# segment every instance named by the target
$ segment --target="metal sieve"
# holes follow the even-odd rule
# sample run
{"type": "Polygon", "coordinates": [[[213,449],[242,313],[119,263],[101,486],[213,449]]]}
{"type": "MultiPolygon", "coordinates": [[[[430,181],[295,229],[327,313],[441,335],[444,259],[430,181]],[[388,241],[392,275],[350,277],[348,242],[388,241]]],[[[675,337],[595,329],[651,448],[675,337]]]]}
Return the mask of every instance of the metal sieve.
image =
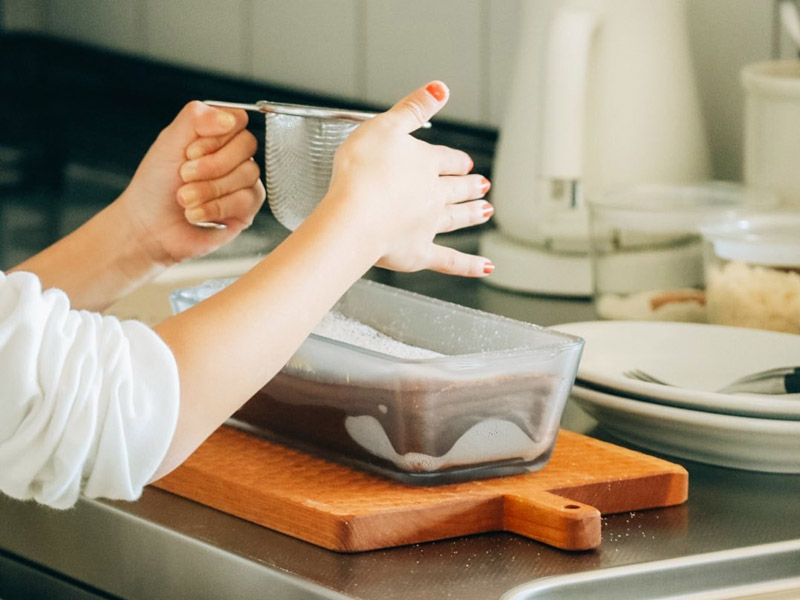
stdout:
{"type": "MultiPolygon", "coordinates": [[[[373,117],[375,113],[261,101],[254,104],[248,104],[214,101],[205,101],[212,106],[241,109],[265,113],[265,130],[264,153],[267,202],[276,219],[289,230],[294,230],[313,210],[327,191],[331,177],[333,158],[336,151],[353,130],[363,121],[373,117]]],[[[224,228],[220,223],[197,223],[201,226],[224,228]]]]}

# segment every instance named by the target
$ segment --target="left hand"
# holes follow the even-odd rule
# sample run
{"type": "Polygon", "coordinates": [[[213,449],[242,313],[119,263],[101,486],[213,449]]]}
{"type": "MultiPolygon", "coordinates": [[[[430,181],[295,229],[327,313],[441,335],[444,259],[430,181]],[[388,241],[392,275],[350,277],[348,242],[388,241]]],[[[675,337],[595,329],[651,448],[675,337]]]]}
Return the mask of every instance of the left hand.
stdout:
{"type": "Polygon", "coordinates": [[[245,111],[214,108],[195,100],[185,106],[170,125],[162,131],[143,159],[130,184],[121,197],[133,226],[139,228],[139,235],[154,261],[168,265],[208,253],[230,241],[250,225],[265,199],[265,191],[260,179],[260,169],[252,158],[257,144],[255,137],[246,129],[248,118],[245,111]],[[223,222],[227,229],[205,229],[192,224],[203,221],[223,222]]]}

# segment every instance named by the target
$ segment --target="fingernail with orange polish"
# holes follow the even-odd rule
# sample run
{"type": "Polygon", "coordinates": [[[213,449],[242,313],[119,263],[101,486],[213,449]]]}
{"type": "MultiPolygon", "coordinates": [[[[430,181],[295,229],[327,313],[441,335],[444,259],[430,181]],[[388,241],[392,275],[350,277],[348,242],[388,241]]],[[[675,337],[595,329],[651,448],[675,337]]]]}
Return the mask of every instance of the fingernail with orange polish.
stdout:
{"type": "Polygon", "coordinates": [[[432,82],[426,86],[425,90],[439,102],[441,102],[445,99],[446,95],[446,90],[442,84],[438,82],[432,82]]]}
{"type": "Polygon", "coordinates": [[[494,208],[490,203],[486,202],[484,202],[482,206],[482,213],[483,217],[488,219],[493,213],[494,212],[494,208]]]}
{"type": "Polygon", "coordinates": [[[484,274],[491,274],[495,269],[495,265],[490,261],[486,261],[484,264],[483,271],[484,274]]]}
{"type": "Polygon", "coordinates": [[[481,193],[484,195],[488,192],[491,186],[491,182],[487,179],[484,176],[481,181],[481,193]]]}

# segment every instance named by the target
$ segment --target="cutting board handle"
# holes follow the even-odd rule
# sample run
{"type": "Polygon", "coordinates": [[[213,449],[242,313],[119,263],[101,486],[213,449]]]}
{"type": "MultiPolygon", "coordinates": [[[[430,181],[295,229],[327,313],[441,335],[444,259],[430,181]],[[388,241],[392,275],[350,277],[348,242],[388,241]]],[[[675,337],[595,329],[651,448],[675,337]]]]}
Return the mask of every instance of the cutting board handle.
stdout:
{"type": "Polygon", "coordinates": [[[601,513],[597,508],[556,495],[546,491],[537,491],[527,496],[513,495],[506,495],[504,499],[504,530],[538,540],[559,548],[574,550],[585,550],[598,547],[601,540],[601,513]]]}

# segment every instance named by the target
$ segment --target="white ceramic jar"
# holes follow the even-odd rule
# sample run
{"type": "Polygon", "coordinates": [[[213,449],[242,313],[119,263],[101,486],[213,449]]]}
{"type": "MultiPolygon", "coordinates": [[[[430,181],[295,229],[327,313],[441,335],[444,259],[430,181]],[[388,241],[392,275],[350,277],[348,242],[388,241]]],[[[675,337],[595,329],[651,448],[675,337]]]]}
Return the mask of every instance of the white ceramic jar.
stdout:
{"type": "Polygon", "coordinates": [[[800,211],[755,216],[720,225],[703,227],[707,314],[710,323],[763,329],[800,334],[800,211]]]}
{"type": "Polygon", "coordinates": [[[741,73],[741,81],[745,91],[744,164],[744,180],[747,185],[771,190],[778,194],[783,205],[800,208],[800,60],[783,60],[758,63],[746,66],[741,73]]]}

